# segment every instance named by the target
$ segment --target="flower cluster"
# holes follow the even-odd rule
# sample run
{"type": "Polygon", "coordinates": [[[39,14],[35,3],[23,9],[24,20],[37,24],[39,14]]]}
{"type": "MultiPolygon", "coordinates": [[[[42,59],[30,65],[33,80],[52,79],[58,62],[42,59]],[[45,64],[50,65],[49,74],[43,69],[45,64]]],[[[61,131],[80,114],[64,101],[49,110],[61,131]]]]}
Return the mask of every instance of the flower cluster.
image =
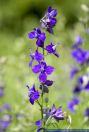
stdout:
{"type": "MultiPolygon", "coordinates": [[[[68,104],[68,109],[72,112],[74,112],[75,111],[77,107],[76,107],[81,101],[79,99],[79,97],[78,97],[81,92],[89,90],[89,71],[88,73],[87,68],[89,65],[89,51],[87,50],[85,50],[79,46],[82,46],[84,42],[84,40],[81,36],[77,36],[75,39],[75,41],[72,47],[73,49],[71,53],[72,57],[75,59],[79,66],[80,67],[73,67],[70,73],[70,78],[73,79],[73,77],[77,74],[78,74],[77,81],[75,86],[73,90],[73,98],[68,104]]],[[[87,116],[88,116],[88,109],[86,109],[84,115],[87,116]]]]}
{"type": "Polygon", "coordinates": [[[88,66],[89,62],[89,51],[85,50],[79,47],[83,44],[84,41],[82,37],[78,36],[77,36],[75,40],[75,43],[73,45],[73,51],[71,53],[72,56],[76,61],[78,63],[81,65],[86,65],[87,64],[88,66]]]}
{"type": "MultiPolygon", "coordinates": [[[[11,123],[11,115],[9,114],[11,110],[11,106],[9,104],[5,103],[1,105],[0,106],[0,132],[2,132],[6,131],[9,126],[11,123]]],[[[0,86],[0,97],[4,97],[4,87],[2,86],[0,86]]]]}
{"type": "Polygon", "coordinates": [[[57,12],[56,9],[52,9],[51,7],[48,7],[48,9],[44,16],[41,20],[41,26],[42,28],[46,28],[47,31],[52,34],[53,32],[53,28],[56,24],[57,20],[56,19],[57,12]]]}
{"type": "MultiPolygon", "coordinates": [[[[35,122],[35,124],[38,128],[37,132],[38,132],[42,129],[45,128],[45,125],[50,116],[51,117],[58,121],[60,120],[64,120],[64,115],[61,107],[60,106],[57,110],[54,104],[52,108],[53,109],[45,108],[44,107],[44,94],[49,92],[49,87],[52,86],[54,81],[48,79],[48,76],[52,74],[54,72],[55,68],[52,66],[47,64],[45,58],[45,53],[55,55],[58,59],[59,55],[56,49],[57,45],[52,42],[46,46],[45,47],[46,34],[42,31],[40,27],[36,28],[34,28],[32,32],[28,33],[28,38],[31,39],[36,39],[36,48],[35,52],[32,52],[32,50],[30,50],[30,57],[31,57],[29,65],[31,68],[33,73],[38,75],[38,79],[40,84],[39,89],[38,91],[36,88],[34,83],[32,87],[29,87],[27,84],[28,90],[28,94],[30,103],[31,103],[33,106],[35,102],[40,106],[41,114],[41,119],[35,122]],[[43,49],[42,50],[42,52],[40,52],[39,48],[43,49]],[[34,65],[34,60],[37,64],[34,65]],[[40,97],[40,101],[39,99],[40,97]]],[[[46,28],[46,29],[49,33],[53,33],[53,28],[56,24],[56,17],[57,13],[56,9],[52,9],[51,7],[48,7],[48,9],[45,15],[41,20],[41,24],[42,28],[46,28]]],[[[48,99],[45,99],[45,102],[48,103],[48,99]]]]}

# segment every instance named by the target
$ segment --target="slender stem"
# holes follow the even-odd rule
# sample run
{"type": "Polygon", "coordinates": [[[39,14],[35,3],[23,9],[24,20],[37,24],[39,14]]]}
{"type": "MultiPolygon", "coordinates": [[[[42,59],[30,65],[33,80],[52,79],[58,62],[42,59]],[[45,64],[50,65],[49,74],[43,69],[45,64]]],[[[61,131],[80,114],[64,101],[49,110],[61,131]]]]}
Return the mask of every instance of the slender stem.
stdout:
{"type": "Polygon", "coordinates": [[[39,102],[38,100],[36,101],[39,106],[40,106],[41,112],[41,118],[43,121],[43,107],[39,102]]]}

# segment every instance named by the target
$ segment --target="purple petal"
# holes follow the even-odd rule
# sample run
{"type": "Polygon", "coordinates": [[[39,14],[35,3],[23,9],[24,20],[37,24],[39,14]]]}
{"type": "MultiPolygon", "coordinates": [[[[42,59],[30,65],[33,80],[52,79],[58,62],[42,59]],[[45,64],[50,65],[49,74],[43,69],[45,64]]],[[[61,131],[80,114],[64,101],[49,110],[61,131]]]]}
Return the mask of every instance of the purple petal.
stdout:
{"type": "Polygon", "coordinates": [[[53,81],[50,80],[46,80],[45,85],[50,86],[53,84],[53,81]]]}
{"type": "Polygon", "coordinates": [[[75,48],[79,47],[81,44],[82,46],[82,44],[84,41],[82,37],[81,36],[77,36],[75,39],[75,42],[72,47],[75,48]]]}
{"type": "Polygon", "coordinates": [[[47,30],[50,34],[53,34],[53,29],[50,27],[48,27],[47,30]]]}
{"type": "Polygon", "coordinates": [[[4,96],[4,88],[2,87],[0,87],[0,97],[4,96]]]}
{"type": "Polygon", "coordinates": [[[39,96],[40,96],[38,91],[37,90],[34,94],[34,100],[38,100],[39,96]]]}
{"type": "Polygon", "coordinates": [[[32,67],[32,71],[35,73],[39,73],[41,69],[41,67],[39,63],[38,65],[36,65],[32,67]]]}
{"type": "Polygon", "coordinates": [[[46,74],[45,73],[41,73],[39,76],[39,78],[40,82],[45,83],[47,78],[46,74]]]}
{"type": "Polygon", "coordinates": [[[54,46],[52,43],[46,46],[46,51],[47,49],[48,53],[53,53],[54,51],[52,47],[54,46]]]}
{"type": "Polygon", "coordinates": [[[40,34],[41,34],[41,31],[39,26],[37,29],[37,33],[40,34]]]}
{"type": "Polygon", "coordinates": [[[42,40],[38,39],[37,38],[36,44],[37,46],[42,47],[44,46],[44,42],[42,40]]]}
{"type": "Polygon", "coordinates": [[[86,108],[85,113],[84,111],[84,116],[88,117],[89,119],[89,108],[86,108]]]}
{"type": "Polygon", "coordinates": [[[36,33],[34,31],[29,33],[28,34],[28,38],[32,39],[37,37],[36,33]]]}
{"type": "Polygon", "coordinates": [[[37,127],[41,127],[42,125],[42,120],[39,120],[35,122],[35,124],[37,127]]]}
{"type": "Polygon", "coordinates": [[[52,10],[51,6],[48,7],[48,12],[50,13],[52,10]]]}
{"type": "Polygon", "coordinates": [[[85,87],[86,90],[89,90],[89,81],[85,87]]]}
{"type": "Polygon", "coordinates": [[[49,75],[54,71],[54,67],[50,66],[47,66],[45,71],[47,71],[45,72],[49,75]]]}
{"type": "Polygon", "coordinates": [[[68,109],[72,112],[76,111],[74,109],[74,104],[71,100],[68,104],[68,109]]]}
{"type": "Polygon", "coordinates": [[[29,100],[32,105],[34,104],[34,99],[30,98],[29,100]]]}
{"type": "Polygon", "coordinates": [[[62,109],[62,107],[59,107],[54,115],[54,118],[58,120],[63,120],[64,119],[64,115],[62,109]]]}
{"type": "Polygon", "coordinates": [[[7,129],[11,122],[11,116],[7,114],[4,114],[4,116],[2,118],[1,122],[0,122],[3,129],[7,129]]]}
{"type": "Polygon", "coordinates": [[[4,103],[6,104],[3,104],[2,108],[3,106],[3,109],[7,110],[11,110],[11,108],[10,104],[4,103]]]}
{"type": "Polygon", "coordinates": [[[82,76],[81,75],[78,79],[79,83],[82,84],[83,84],[84,81],[82,76]]]}
{"type": "Polygon", "coordinates": [[[46,37],[44,32],[42,33],[41,34],[39,38],[41,39],[39,40],[45,41],[46,37]]]}
{"type": "Polygon", "coordinates": [[[50,112],[51,115],[55,114],[56,110],[56,108],[54,104],[53,104],[52,108],[50,112]]]}
{"type": "Polygon", "coordinates": [[[37,51],[36,50],[35,57],[36,61],[40,62],[43,58],[43,54],[42,54],[37,51]]]}
{"type": "Polygon", "coordinates": [[[51,27],[55,26],[57,22],[56,18],[52,18],[50,21],[50,25],[51,27]]]}
{"type": "Polygon", "coordinates": [[[72,68],[72,69],[70,73],[70,79],[74,79],[72,78],[78,73],[78,69],[76,67],[72,68]]]}
{"type": "Polygon", "coordinates": [[[56,9],[53,9],[51,12],[52,16],[55,17],[56,17],[57,13],[56,9]]]}

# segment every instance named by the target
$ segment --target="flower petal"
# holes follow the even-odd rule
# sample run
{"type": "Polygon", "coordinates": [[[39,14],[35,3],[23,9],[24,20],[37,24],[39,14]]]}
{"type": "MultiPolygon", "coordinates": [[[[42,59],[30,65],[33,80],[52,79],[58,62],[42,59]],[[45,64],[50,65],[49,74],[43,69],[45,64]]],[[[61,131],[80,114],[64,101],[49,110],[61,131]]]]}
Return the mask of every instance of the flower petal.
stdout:
{"type": "Polygon", "coordinates": [[[45,83],[45,82],[47,78],[46,74],[45,73],[41,73],[39,76],[39,78],[40,82],[45,83]]]}
{"type": "Polygon", "coordinates": [[[44,42],[42,40],[38,39],[37,38],[36,44],[37,46],[42,47],[44,46],[44,42]]]}
{"type": "Polygon", "coordinates": [[[43,55],[37,51],[36,50],[35,57],[36,61],[40,62],[43,58],[43,55]]]}
{"type": "Polygon", "coordinates": [[[42,125],[42,120],[39,120],[35,122],[35,125],[39,127],[43,126],[42,125]]]}
{"type": "Polygon", "coordinates": [[[38,65],[36,65],[32,67],[32,71],[35,73],[39,73],[41,69],[41,67],[39,63],[38,65]]]}
{"type": "Polygon", "coordinates": [[[54,83],[53,82],[52,80],[46,80],[45,85],[50,86],[54,83]]]}
{"type": "Polygon", "coordinates": [[[32,39],[35,38],[36,38],[36,34],[33,30],[33,32],[28,33],[28,38],[32,39]]]}
{"type": "Polygon", "coordinates": [[[34,104],[34,100],[35,99],[31,98],[29,100],[32,105],[34,104]]]}
{"type": "Polygon", "coordinates": [[[45,72],[49,75],[54,71],[54,67],[50,66],[47,66],[45,71],[47,71],[45,72]]]}

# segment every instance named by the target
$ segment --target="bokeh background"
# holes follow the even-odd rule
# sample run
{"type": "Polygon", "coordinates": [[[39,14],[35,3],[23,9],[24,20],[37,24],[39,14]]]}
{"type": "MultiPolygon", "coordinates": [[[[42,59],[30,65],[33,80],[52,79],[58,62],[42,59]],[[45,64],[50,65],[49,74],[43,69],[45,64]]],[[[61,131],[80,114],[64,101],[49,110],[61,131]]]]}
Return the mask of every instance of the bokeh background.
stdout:
{"type": "MultiPolygon", "coordinates": [[[[52,41],[55,43],[60,43],[56,50],[60,53],[60,58],[58,59],[53,56],[47,56],[47,60],[48,64],[53,65],[56,69],[55,73],[49,78],[53,79],[56,83],[50,88],[49,99],[49,103],[51,107],[54,102],[57,107],[61,105],[65,111],[66,111],[71,115],[72,119],[72,123],[71,128],[86,128],[82,125],[83,121],[83,111],[86,106],[82,106],[75,114],[68,111],[67,104],[72,97],[72,88],[75,83],[76,79],[72,80],[69,79],[70,70],[72,66],[76,65],[75,61],[72,58],[70,54],[72,45],[74,41],[74,37],[77,35],[81,35],[86,41],[85,48],[89,49],[89,35],[86,34],[84,24],[80,20],[81,17],[84,21],[87,15],[81,8],[81,4],[87,4],[89,7],[89,0],[0,0],[0,86],[4,87],[4,96],[0,98],[0,106],[6,103],[11,104],[11,109],[10,114],[13,115],[11,124],[7,130],[7,132],[34,132],[36,127],[35,127],[34,123],[40,116],[39,109],[37,105],[31,106],[28,100],[28,91],[26,87],[27,83],[31,86],[35,81],[36,86],[38,86],[37,78],[31,71],[29,67],[30,56],[29,55],[30,53],[29,48],[35,49],[35,41],[29,40],[27,36],[29,32],[40,24],[39,22],[41,18],[44,14],[48,7],[49,6],[56,8],[58,13],[57,18],[57,24],[54,30],[54,35],[49,35],[47,32],[47,39],[46,44],[48,44],[52,41]],[[21,114],[20,118],[17,121],[16,116],[17,114],[21,114]]],[[[65,124],[60,123],[60,128],[66,128],[65,124]]],[[[89,102],[87,99],[87,104],[89,102]]]]}

